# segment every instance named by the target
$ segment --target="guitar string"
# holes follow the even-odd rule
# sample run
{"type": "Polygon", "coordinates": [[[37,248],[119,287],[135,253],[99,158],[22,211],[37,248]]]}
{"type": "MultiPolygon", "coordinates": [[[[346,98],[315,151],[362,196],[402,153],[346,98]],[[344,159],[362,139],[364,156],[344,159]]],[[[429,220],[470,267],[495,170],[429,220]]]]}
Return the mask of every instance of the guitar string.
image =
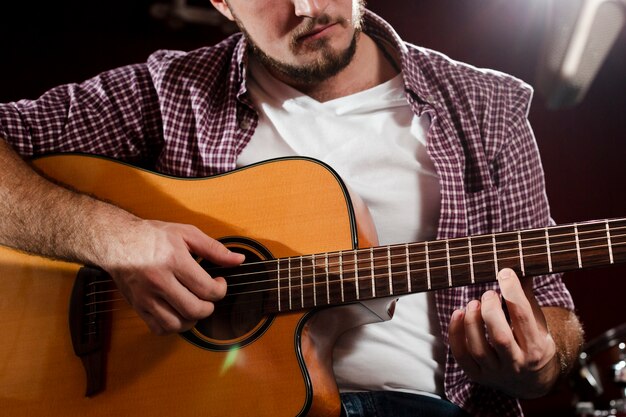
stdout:
{"type": "MultiPolygon", "coordinates": [[[[436,266],[429,266],[420,269],[410,270],[414,273],[423,273],[429,270],[433,273],[440,271],[448,271],[448,264],[436,266]]],[[[376,279],[388,279],[389,273],[373,273],[375,274],[363,275],[359,278],[371,278],[372,276],[376,279]]],[[[269,291],[277,291],[276,287],[271,288],[231,294],[232,296],[269,291]]],[[[472,265],[492,265],[494,261],[492,257],[488,259],[472,262],[472,265]]],[[[551,255],[558,255],[572,252],[576,254],[577,248],[570,249],[551,251],[551,255]]],[[[392,266],[398,266],[403,268],[397,275],[407,276],[405,267],[407,265],[406,261],[392,266]]],[[[498,257],[499,262],[504,263],[507,261],[519,259],[519,256],[498,257]]],[[[453,268],[468,267],[471,263],[468,262],[464,263],[458,263],[450,265],[453,268]]],[[[436,261],[443,262],[448,258],[431,258],[428,264],[436,263],[436,261]]],[[[545,256],[547,253],[528,254],[523,257],[526,259],[530,257],[545,256]]],[[[588,250],[605,248],[606,245],[591,246],[584,248],[588,250]]],[[[427,263],[423,260],[418,261],[412,261],[408,262],[409,266],[417,264],[422,264],[427,263]]],[[[272,283],[279,279],[270,279],[263,281],[257,281],[252,283],[272,283]]],[[[626,246],[626,242],[612,244],[613,248],[622,246],[626,246]]],[[[351,261],[343,264],[357,266],[358,262],[351,261]]],[[[387,264],[374,269],[387,270],[387,264]]],[[[248,286],[248,283],[240,283],[233,286],[248,286]]],[[[340,282],[340,280],[329,280],[330,284],[340,282]]],[[[291,284],[292,289],[300,287],[300,285],[295,285],[291,284]]],[[[328,272],[328,276],[335,276],[338,274],[328,272]]],[[[459,256],[449,258],[467,258],[467,256],[459,256]]],[[[303,278],[311,277],[313,275],[302,275],[303,278]]],[[[317,285],[326,284],[326,279],[321,283],[317,283],[317,285]]],[[[351,272],[350,270],[346,270],[344,266],[344,272],[351,272]]],[[[304,287],[310,286],[313,284],[305,284],[304,287]]],[[[474,252],[474,259],[478,255],[474,252]]],[[[265,274],[263,271],[258,273],[265,274]]],[[[285,281],[284,277],[281,281],[285,281]]],[[[378,258],[379,260],[384,258],[378,258]]],[[[320,274],[316,274],[318,277],[320,274]]]]}
{"type": "MultiPolygon", "coordinates": [[[[465,250],[470,246],[461,246],[457,247],[450,247],[447,252],[445,248],[429,250],[429,263],[443,262],[448,260],[452,261],[462,258],[466,258],[466,254],[447,256],[448,252],[465,250]],[[446,253],[446,257],[432,257],[433,254],[446,253]]],[[[394,254],[389,257],[385,256],[365,259],[361,260],[342,262],[342,265],[358,267],[359,261],[368,262],[372,261],[377,262],[383,261],[392,263],[392,266],[407,266],[405,252],[401,254],[394,254]],[[397,264],[393,259],[402,259],[401,263],[397,264]]],[[[490,235],[482,235],[481,238],[490,239],[490,243],[478,244],[472,244],[472,255],[476,257],[493,255],[493,246],[490,235]],[[479,251],[484,248],[491,249],[484,252],[479,251]]],[[[277,265],[281,261],[288,262],[288,259],[312,259],[313,254],[288,258],[275,259],[243,264],[242,268],[249,268],[253,266],[277,265]]],[[[535,249],[545,249],[545,235],[525,239],[526,242],[535,241],[542,242],[542,245],[524,246],[523,250],[527,252],[525,257],[544,256],[548,252],[534,253],[528,253],[535,249]]],[[[276,273],[278,269],[258,269],[251,272],[227,275],[229,279],[245,277],[260,276],[276,273]]],[[[369,249],[356,249],[337,252],[328,252],[328,258],[337,257],[341,254],[352,253],[348,258],[353,258],[361,253],[369,254],[369,249]]],[[[278,279],[263,279],[256,281],[250,281],[229,284],[229,288],[272,283],[278,279]]],[[[498,255],[509,252],[519,253],[518,239],[496,243],[500,245],[517,245],[514,247],[497,250],[498,255]]],[[[405,251],[407,245],[418,246],[424,245],[424,242],[409,244],[389,245],[390,249],[400,249],[405,251]]],[[[599,240],[604,242],[607,236],[583,239],[578,238],[579,244],[588,243],[599,240]]],[[[549,246],[555,249],[560,246],[571,245],[576,242],[554,242],[549,246]]],[[[550,236],[553,240],[561,238],[575,236],[575,233],[550,236]]],[[[579,231],[578,236],[589,234],[604,233],[604,231],[579,231]]],[[[332,262],[328,264],[328,269],[339,267],[339,263],[332,262]]],[[[410,253],[411,257],[424,255],[426,251],[410,253]]],[[[311,263],[303,268],[310,269],[321,267],[311,263]]],[[[216,267],[206,272],[225,270],[227,268],[216,267]]],[[[583,247],[582,250],[596,249],[604,246],[583,247]]],[[[299,278],[309,278],[313,275],[298,274],[299,278]]],[[[626,236],[613,234],[611,238],[616,239],[626,236]]],[[[423,260],[409,262],[408,266],[417,263],[425,262],[423,260]]],[[[559,250],[550,250],[551,254],[558,254],[559,250]]],[[[626,229],[626,226],[614,228],[614,230],[626,229]]],[[[465,266],[470,264],[456,264],[452,266],[465,266]]],[[[387,250],[386,246],[377,248],[381,250],[387,250]]],[[[476,266],[482,262],[471,262],[476,266]]],[[[290,270],[303,270],[297,267],[290,270]]],[[[211,275],[219,277],[219,273],[211,275]]],[[[345,272],[355,272],[349,269],[345,272]]],[[[429,243],[437,243],[437,240],[429,243]]],[[[481,263],[489,263],[488,260],[481,263]]],[[[299,264],[297,261],[291,264],[299,264]]],[[[466,240],[466,238],[456,240],[466,240]]]]}
{"type": "MultiPolygon", "coordinates": [[[[395,244],[373,248],[375,251],[386,252],[388,248],[392,250],[402,250],[404,253],[372,258],[374,262],[397,258],[406,259],[406,245],[412,248],[425,246],[425,241],[405,244],[395,244]]],[[[472,239],[490,239],[487,243],[471,244],[472,252],[474,256],[487,255],[493,256],[493,243],[491,235],[472,236],[472,239]],[[489,250],[483,252],[477,251],[485,248],[489,250]]],[[[304,255],[246,263],[241,266],[245,267],[272,265],[282,261],[286,262],[290,259],[311,259],[313,255],[318,258],[320,254],[304,255]]],[[[432,258],[432,255],[452,251],[460,251],[469,250],[470,245],[465,246],[450,246],[448,250],[444,248],[438,249],[429,249],[428,252],[431,262],[443,261],[455,259],[455,256],[439,258],[432,258]]],[[[325,253],[329,258],[347,254],[352,254],[347,258],[364,254],[368,259],[361,259],[368,262],[372,260],[369,255],[371,248],[361,248],[349,250],[336,251],[325,253]]],[[[540,248],[546,248],[546,238],[543,229],[536,232],[542,232],[541,236],[525,238],[525,243],[536,241],[542,244],[532,246],[524,245],[522,250],[529,251],[540,248]]],[[[519,252],[518,239],[513,240],[495,242],[498,246],[515,245],[515,247],[496,250],[498,254],[512,251],[519,252]]],[[[607,241],[606,234],[600,237],[580,239],[581,235],[590,234],[605,233],[605,231],[593,230],[595,231],[578,232],[579,243],[588,243],[596,240],[607,241]]],[[[276,273],[278,269],[265,269],[228,275],[231,279],[264,273],[276,273]]],[[[429,248],[436,244],[443,244],[455,241],[467,241],[468,237],[448,240],[428,241],[429,248]]],[[[575,241],[552,242],[549,248],[565,245],[574,245],[575,241]]],[[[576,236],[576,233],[549,236],[550,240],[555,240],[567,237],[576,236]]],[[[411,252],[409,256],[424,256],[426,251],[411,252]]],[[[547,249],[545,252],[528,254],[528,256],[540,256],[547,253],[547,249]]],[[[626,235],[611,234],[612,239],[618,239],[626,235]]],[[[210,269],[214,271],[227,270],[228,268],[217,267],[210,269]]],[[[338,267],[340,263],[329,263],[328,267],[338,267]]],[[[582,251],[597,248],[598,247],[581,247],[582,251]]],[[[614,228],[613,230],[624,230],[626,226],[614,228]]],[[[506,232],[501,235],[517,234],[517,232],[506,232]]],[[[342,262],[343,266],[351,262],[342,262]]],[[[466,255],[459,255],[456,258],[463,257],[466,255]]],[[[307,268],[313,267],[311,263],[307,268]]],[[[246,281],[246,285],[252,283],[246,281]]]]}
{"type": "MultiPolygon", "coordinates": [[[[493,248],[492,235],[501,236],[515,236],[514,240],[502,241],[498,241],[497,245],[518,244],[517,235],[518,231],[511,232],[504,232],[439,240],[428,241],[428,245],[437,244],[445,244],[445,242],[452,244],[456,242],[467,242],[469,238],[473,240],[482,239],[489,239],[489,243],[479,244],[472,243],[472,250],[482,247],[493,248]]],[[[555,235],[549,235],[550,239],[571,238],[572,236],[589,234],[602,233],[602,237],[594,239],[606,240],[606,229],[597,229],[595,230],[580,231],[577,233],[566,233],[555,235]]],[[[536,241],[545,242],[545,228],[523,230],[519,232],[523,234],[540,233],[541,235],[534,237],[523,238],[524,242],[536,241]]],[[[412,242],[410,243],[401,243],[378,247],[373,249],[386,250],[387,247],[394,249],[403,249],[407,245],[414,247],[419,247],[427,242],[412,242]]],[[[328,252],[328,255],[333,255],[341,253],[363,253],[368,254],[371,248],[359,248],[349,250],[328,252]]],[[[272,259],[246,263],[245,266],[264,265],[269,264],[280,259],[272,259]]],[[[601,224],[602,226],[607,222],[603,220],[592,223],[590,222],[577,224],[578,227],[601,224]]],[[[573,225],[551,226],[546,227],[551,231],[558,229],[573,228],[573,225]]],[[[450,247],[454,250],[460,250],[469,249],[470,245],[450,247]]],[[[612,227],[611,232],[626,230],[626,226],[612,227]]],[[[297,255],[290,259],[306,258],[314,255],[297,255]]],[[[437,249],[433,250],[428,250],[429,254],[437,252],[445,252],[445,249],[437,249]]],[[[525,246],[524,248],[529,249],[546,246],[544,244],[540,246],[529,247],[525,246]]],[[[624,235],[610,235],[614,238],[624,237],[624,235]]],[[[426,252],[415,252],[414,255],[421,255],[426,252]]],[[[626,221],[626,219],[619,219],[612,222],[622,221],[626,221]]],[[[576,243],[575,242],[562,242],[562,244],[571,243],[576,243]]],[[[290,258],[286,257],[279,260],[286,260],[290,258]]],[[[320,256],[318,252],[315,256],[320,256]]]]}
{"type": "MultiPolygon", "coordinates": [[[[88,325],[92,330],[83,333],[86,335],[96,334],[96,330],[94,327],[108,319],[102,317],[101,313],[105,313],[117,311],[126,311],[131,312],[132,310],[127,303],[124,307],[105,310],[98,312],[91,312],[86,314],[87,316],[91,315],[93,320],[88,325]],[[98,314],[98,316],[93,317],[94,314],[98,314]]],[[[231,315],[231,313],[227,311],[218,309],[213,313],[211,317],[218,318],[231,315]]],[[[243,301],[245,302],[238,301],[237,304],[238,308],[242,309],[247,307],[247,305],[253,305],[257,307],[259,303],[254,301],[243,301]]],[[[295,311],[295,310],[311,308],[318,306],[305,307],[303,306],[299,308],[286,310],[289,311],[295,311]]],[[[138,315],[134,314],[125,318],[132,319],[136,319],[138,315]]],[[[122,298],[111,300],[108,302],[126,301],[122,298]]],[[[267,314],[262,313],[262,316],[258,317],[258,320],[262,320],[267,314]]],[[[571,252],[573,250],[567,250],[565,251],[561,251],[561,253],[571,252]]],[[[620,243],[616,246],[624,246],[626,243],[620,243]]],[[[388,274],[384,274],[382,277],[387,278],[388,274]]],[[[224,298],[231,298],[235,296],[228,296],[224,298]]],[[[380,274],[376,279],[381,277],[380,274]]],[[[308,284],[304,286],[312,286],[308,284]]],[[[259,293],[263,291],[255,291],[259,293]]]]}
{"type": "MultiPolygon", "coordinates": [[[[272,284],[280,279],[266,279],[258,281],[248,281],[241,283],[233,283],[228,285],[230,289],[241,286],[248,287],[255,284],[272,284]]],[[[250,273],[228,275],[228,278],[240,277],[245,276],[260,275],[264,276],[278,271],[276,270],[258,270],[250,273]]],[[[384,260],[387,264],[387,259],[400,258],[404,261],[397,263],[391,266],[407,266],[405,254],[388,257],[380,257],[374,258],[374,262],[384,260]]],[[[468,255],[456,255],[437,258],[430,257],[429,264],[462,258],[465,259],[468,255]]],[[[344,268],[351,265],[355,268],[345,270],[345,272],[354,272],[356,267],[357,269],[360,261],[365,261],[370,262],[369,258],[366,260],[352,260],[343,262],[344,268]]],[[[567,250],[550,250],[551,254],[556,255],[569,252],[577,252],[577,249],[569,249],[567,250]]],[[[490,264],[494,261],[491,258],[487,260],[472,262],[473,265],[490,264]]],[[[600,240],[604,242],[605,238],[596,237],[598,238],[584,239],[578,241],[587,243],[600,240]]],[[[540,253],[525,253],[525,258],[531,257],[544,256],[547,252],[540,253]]],[[[473,257],[478,257],[481,255],[491,255],[493,251],[485,252],[475,252],[473,247],[473,257]]],[[[565,245],[570,245],[570,242],[555,242],[550,246],[554,248],[565,245]]],[[[518,248],[512,248],[499,251],[502,254],[509,252],[513,252],[518,253],[518,248]]],[[[589,246],[582,250],[599,249],[609,245],[601,245],[599,246],[589,246]]],[[[523,248],[527,251],[538,248],[543,248],[544,244],[540,246],[528,246],[523,248]]],[[[408,266],[424,263],[424,260],[409,261],[408,266]]],[[[325,270],[331,269],[338,266],[338,263],[329,263],[328,268],[324,266],[325,270]]],[[[301,274],[297,274],[298,278],[311,278],[313,275],[301,274]]],[[[505,261],[518,258],[518,256],[505,258],[499,257],[498,260],[505,261]]],[[[470,263],[461,263],[452,265],[454,267],[468,266],[470,263]]],[[[310,264],[307,269],[321,268],[317,265],[310,264]]],[[[429,255],[435,252],[445,252],[445,249],[429,251],[429,255]]],[[[443,267],[434,266],[429,268],[432,272],[443,267]]],[[[613,235],[614,240],[626,236],[626,235],[613,235]]],[[[621,243],[613,243],[612,247],[619,246],[621,243]]],[[[278,262],[275,258],[274,260],[266,262],[276,263],[278,262]]],[[[302,271],[303,268],[291,268],[293,269],[302,271]]],[[[425,269],[418,270],[413,272],[423,272],[425,269]]],[[[545,238],[536,238],[535,240],[544,240],[545,238]]],[[[488,246],[492,247],[492,244],[486,244],[482,246],[488,246]]],[[[96,293],[87,293],[88,297],[96,293]]],[[[453,248],[450,250],[456,250],[461,248],[453,248]]],[[[420,255],[420,253],[415,253],[411,255],[420,255]]],[[[381,276],[388,277],[388,273],[381,276]]],[[[372,274],[366,275],[371,278],[372,274]]]]}
{"type": "MultiPolygon", "coordinates": [[[[245,295],[258,294],[266,292],[275,292],[277,288],[248,291],[232,294],[227,294],[224,298],[224,300],[245,295]]],[[[301,288],[318,287],[321,285],[326,286],[326,280],[313,284],[314,283],[308,283],[303,285],[297,284],[291,286],[292,290],[301,288]]],[[[92,315],[110,312],[120,310],[118,309],[91,311],[86,315],[92,315]]],[[[94,301],[91,305],[110,303],[112,301],[126,301],[122,298],[112,300],[94,301]]],[[[373,274],[374,279],[388,278],[389,274],[373,274]]],[[[567,249],[569,250],[555,251],[554,254],[562,254],[576,251],[576,249],[567,249]]],[[[447,265],[436,267],[430,267],[431,272],[438,270],[445,269],[447,270],[447,265]]],[[[348,278],[344,277],[343,282],[356,283],[356,278],[348,278]]],[[[244,301],[237,304],[239,305],[252,304],[257,305],[256,301],[244,301]]],[[[473,262],[475,264],[492,264],[490,260],[473,262]]],[[[342,280],[334,279],[328,281],[329,283],[336,284],[341,282],[342,280]]],[[[626,246],[626,242],[622,243],[618,243],[612,246],[626,246]]],[[[503,261],[514,259],[518,257],[510,257],[501,259],[503,261]]],[[[412,272],[418,273],[424,271],[427,269],[418,269],[412,272]]],[[[101,283],[113,284],[113,281],[101,281],[101,283]]],[[[470,264],[469,263],[454,265],[456,266],[467,266],[470,264]]],[[[595,247],[589,247],[588,249],[600,248],[604,246],[597,246],[595,247]]],[[[119,291],[116,289],[108,290],[105,292],[119,291]]],[[[367,278],[370,279],[373,275],[368,275],[367,278]]],[[[95,296],[100,293],[94,293],[95,296]]],[[[618,237],[626,236],[626,235],[622,235],[618,237]]],[[[469,283],[461,285],[469,285],[469,283]]]]}

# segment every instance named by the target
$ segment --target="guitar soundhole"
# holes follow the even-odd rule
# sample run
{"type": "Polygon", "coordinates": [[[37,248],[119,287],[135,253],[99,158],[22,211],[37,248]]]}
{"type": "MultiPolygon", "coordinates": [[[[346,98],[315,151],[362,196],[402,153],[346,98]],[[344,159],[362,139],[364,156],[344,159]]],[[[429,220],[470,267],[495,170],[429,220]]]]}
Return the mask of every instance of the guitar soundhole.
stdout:
{"type": "Polygon", "coordinates": [[[196,345],[209,350],[228,350],[248,344],[257,339],[270,325],[273,317],[263,313],[264,300],[270,295],[262,288],[268,280],[268,275],[259,262],[272,257],[267,250],[255,242],[244,239],[226,239],[222,241],[232,251],[244,254],[247,258],[241,266],[233,268],[224,268],[218,267],[205,260],[200,260],[200,265],[212,276],[221,276],[225,278],[228,286],[227,295],[224,299],[216,303],[214,313],[209,317],[198,322],[193,329],[182,334],[184,338],[196,345]]]}

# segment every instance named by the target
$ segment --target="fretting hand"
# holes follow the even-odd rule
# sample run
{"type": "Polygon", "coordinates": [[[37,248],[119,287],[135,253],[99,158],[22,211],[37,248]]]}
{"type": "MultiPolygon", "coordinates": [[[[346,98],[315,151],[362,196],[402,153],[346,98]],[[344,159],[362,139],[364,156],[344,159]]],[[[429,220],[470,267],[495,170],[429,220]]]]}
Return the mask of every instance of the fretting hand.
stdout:
{"type": "Polygon", "coordinates": [[[476,300],[471,301],[464,310],[456,310],[451,317],[449,338],[452,352],[459,364],[472,380],[499,390],[515,397],[531,398],[543,395],[550,389],[560,374],[560,369],[556,353],[556,345],[549,331],[546,318],[532,292],[532,279],[525,280],[523,287],[514,271],[504,268],[497,276],[502,296],[506,301],[510,322],[507,320],[500,295],[494,291],[485,292],[480,301],[476,300]]]}

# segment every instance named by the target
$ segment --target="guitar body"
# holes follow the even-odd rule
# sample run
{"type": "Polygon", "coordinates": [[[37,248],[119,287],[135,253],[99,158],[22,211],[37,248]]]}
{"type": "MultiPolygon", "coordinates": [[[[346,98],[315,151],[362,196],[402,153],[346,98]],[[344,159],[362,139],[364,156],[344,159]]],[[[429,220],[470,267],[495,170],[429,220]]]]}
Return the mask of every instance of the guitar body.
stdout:
{"type": "MultiPolygon", "coordinates": [[[[4,335],[0,341],[0,410],[6,416],[243,416],[270,417],[309,415],[339,415],[340,405],[331,367],[332,339],[344,329],[336,314],[324,314],[329,310],[280,314],[259,324],[255,337],[222,341],[224,349],[208,349],[194,345],[179,335],[155,336],[126,304],[111,314],[110,337],[105,350],[104,389],[90,397],[85,396],[86,378],[81,360],[74,355],[68,321],[68,307],[78,265],[48,260],[0,247],[0,318],[4,335]],[[336,331],[328,337],[321,336],[332,328],[336,331]]],[[[332,171],[318,162],[304,159],[287,159],[264,163],[223,175],[204,179],[179,179],[163,176],[101,158],[71,155],[42,158],[34,164],[47,175],[78,190],[96,195],[145,218],[193,224],[214,238],[246,238],[265,248],[275,257],[349,249],[356,244],[371,245],[376,242],[372,227],[354,213],[347,190],[332,171]]]]}

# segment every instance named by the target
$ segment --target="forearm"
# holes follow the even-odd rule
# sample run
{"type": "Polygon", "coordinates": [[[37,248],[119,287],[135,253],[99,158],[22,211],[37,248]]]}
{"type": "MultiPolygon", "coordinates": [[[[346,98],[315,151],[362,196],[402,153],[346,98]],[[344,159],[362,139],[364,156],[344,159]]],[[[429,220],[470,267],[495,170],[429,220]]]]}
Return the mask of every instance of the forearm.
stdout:
{"type": "Polygon", "coordinates": [[[575,362],[582,346],[584,333],[581,325],[575,313],[567,309],[556,307],[543,307],[542,310],[546,320],[548,328],[556,346],[556,360],[557,358],[561,377],[568,373],[575,362]]]}
{"type": "Polygon", "coordinates": [[[230,266],[242,263],[242,255],[234,253],[193,226],[141,219],[115,206],[56,185],[37,174],[0,138],[0,244],[45,256],[99,266],[109,273],[122,293],[154,332],[160,333],[185,331],[192,327],[196,321],[211,314],[214,308],[213,302],[225,297],[226,285],[222,278],[212,279],[190,253],[195,254],[219,265],[230,266]]]}
{"type": "Polygon", "coordinates": [[[54,184],[38,174],[15,153],[4,140],[0,139],[0,177],[0,243],[4,245],[28,252],[59,259],[99,265],[105,263],[114,247],[107,243],[105,236],[112,233],[123,224],[137,220],[130,214],[113,206],[54,184]]]}

